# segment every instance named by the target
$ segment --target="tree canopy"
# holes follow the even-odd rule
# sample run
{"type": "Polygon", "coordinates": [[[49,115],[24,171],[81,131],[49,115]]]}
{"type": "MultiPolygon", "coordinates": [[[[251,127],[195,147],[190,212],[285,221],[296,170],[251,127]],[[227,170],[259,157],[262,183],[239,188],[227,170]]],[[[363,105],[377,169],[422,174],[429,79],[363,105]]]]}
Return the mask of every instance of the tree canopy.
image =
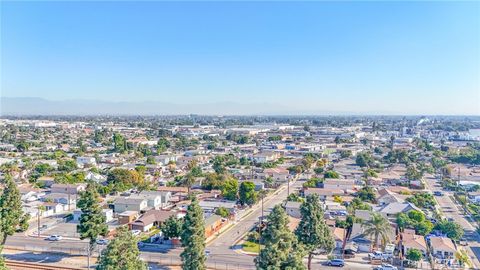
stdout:
{"type": "Polygon", "coordinates": [[[137,245],[137,240],[128,229],[128,228],[124,226],[118,228],[116,236],[107,246],[102,252],[100,259],[96,268],[98,270],[146,270],[148,265],[140,259],[140,252],[137,245]]]}
{"type": "Polygon", "coordinates": [[[296,269],[300,270],[305,269],[302,260],[304,253],[295,236],[288,228],[288,217],[284,209],[280,205],[276,205],[267,218],[267,225],[265,231],[262,233],[260,241],[266,247],[261,250],[259,255],[255,260],[256,265],[258,270],[263,270],[278,269],[282,270],[291,269],[296,269]]]}
{"type": "Polygon", "coordinates": [[[324,217],[324,213],[318,195],[309,195],[302,204],[300,208],[301,215],[302,217],[300,222],[295,231],[295,233],[300,243],[302,243],[308,253],[308,269],[311,269],[311,261],[315,251],[320,250],[324,251],[325,253],[329,253],[335,248],[335,242],[331,232],[325,222],[324,217]]]}
{"type": "Polygon", "coordinates": [[[183,252],[181,253],[182,263],[182,270],[206,270],[205,261],[206,261],[205,248],[205,232],[203,212],[202,208],[199,205],[197,199],[194,198],[189,206],[188,206],[182,227],[181,241],[184,248],[183,252]]]}

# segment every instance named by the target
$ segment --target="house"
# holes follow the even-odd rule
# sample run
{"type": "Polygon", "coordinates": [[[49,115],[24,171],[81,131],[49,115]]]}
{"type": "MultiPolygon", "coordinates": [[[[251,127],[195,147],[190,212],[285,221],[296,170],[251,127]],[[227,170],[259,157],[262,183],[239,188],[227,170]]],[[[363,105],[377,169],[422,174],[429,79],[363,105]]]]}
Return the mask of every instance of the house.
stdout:
{"type": "Polygon", "coordinates": [[[28,187],[24,187],[20,186],[19,189],[20,194],[21,196],[21,200],[24,202],[30,202],[38,200],[44,196],[45,196],[45,191],[41,189],[28,187]]]}
{"type": "Polygon", "coordinates": [[[236,205],[236,203],[232,201],[220,200],[203,200],[199,202],[200,207],[205,211],[203,212],[210,212],[212,213],[217,209],[221,207],[225,208],[231,212],[232,213],[234,212],[236,205]]]}
{"type": "Polygon", "coordinates": [[[43,177],[39,177],[36,181],[39,185],[39,186],[46,187],[51,187],[55,182],[54,177],[50,176],[41,176],[43,177]]]}
{"type": "Polygon", "coordinates": [[[164,166],[170,163],[173,163],[177,161],[177,157],[174,155],[160,155],[155,157],[156,163],[157,163],[164,166]]]}
{"type": "Polygon", "coordinates": [[[435,257],[443,259],[452,258],[456,252],[456,247],[452,240],[450,238],[444,237],[439,237],[433,236],[429,238],[429,239],[431,250],[432,253],[435,257]]]}
{"type": "MultiPolygon", "coordinates": [[[[359,253],[360,252],[371,252],[372,248],[374,245],[374,240],[371,240],[371,236],[365,234],[364,229],[365,229],[362,223],[353,223],[349,237],[349,242],[351,242],[355,243],[358,248],[359,253]]],[[[387,235],[388,241],[386,242],[389,242],[394,239],[396,239],[395,230],[391,227],[387,235]]],[[[382,244],[382,239],[378,239],[377,246],[381,246],[382,244]]]]}
{"type": "Polygon", "coordinates": [[[135,198],[129,197],[123,198],[123,197],[115,200],[114,207],[114,211],[117,213],[121,213],[127,211],[136,211],[138,212],[146,210],[148,207],[148,202],[146,199],[142,198],[135,198]]]}
{"type": "Polygon", "coordinates": [[[66,205],[68,205],[70,209],[75,208],[76,206],[76,196],[68,194],[60,193],[49,193],[42,198],[42,201],[54,202],[59,203],[66,205]]]}
{"type": "Polygon", "coordinates": [[[425,257],[427,253],[427,245],[424,237],[420,235],[416,235],[414,230],[409,229],[405,229],[403,233],[400,234],[401,243],[401,247],[400,247],[403,252],[403,254],[407,254],[408,250],[412,249],[416,249],[422,252],[422,253],[425,257]]]}
{"type": "Polygon", "coordinates": [[[335,240],[335,248],[339,249],[343,248],[344,243],[346,238],[346,229],[342,228],[334,227],[329,227],[330,230],[335,240]]]}
{"type": "Polygon", "coordinates": [[[422,212],[421,209],[420,209],[411,203],[409,202],[399,203],[395,202],[397,203],[389,203],[376,211],[380,213],[389,219],[396,219],[398,213],[406,213],[412,210],[416,210],[422,212]]]}
{"type": "Polygon", "coordinates": [[[154,192],[141,192],[143,193],[133,195],[127,198],[132,199],[143,199],[147,201],[147,207],[151,209],[158,209],[162,207],[161,195],[154,192]]]}
{"type": "Polygon", "coordinates": [[[378,190],[378,192],[379,196],[377,200],[379,205],[386,205],[392,203],[404,203],[407,196],[405,195],[401,195],[394,192],[387,188],[385,188],[378,190]]]}
{"type": "Polygon", "coordinates": [[[251,159],[255,162],[258,163],[263,163],[275,161],[276,159],[280,157],[279,153],[275,152],[265,152],[261,153],[253,155],[251,159]]]}
{"type": "Polygon", "coordinates": [[[303,192],[305,196],[307,196],[313,194],[317,194],[321,200],[325,201],[327,198],[331,198],[336,195],[341,196],[345,194],[345,193],[343,190],[339,189],[335,189],[315,188],[305,188],[303,192]]]}
{"type": "Polygon", "coordinates": [[[280,167],[276,167],[278,168],[269,168],[264,170],[263,172],[265,176],[265,178],[270,177],[274,179],[275,181],[284,182],[285,182],[292,177],[291,176],[286,168],[280,167]]]}
{"type": "Polygon", "coordinates": [[[118,221],[119,225],[129,224],[130,223],[134,221],[139,215],[140,214],[136,211],[126,211],[119,214],[118,215],[118,221]]]}
{"type": "Polygon", "coordinates": [[[285,205],[285,209],[288,215],[295,218],[301,218],[300,206],[303,203],[299,202],[288,201],[285,205]]]}
{"type": "Polygon", "coordinates": [[[478,191],[474,192],[469,192],[468,195],[469,200],[473,203],[478,203],[476,204],[480,203],[480,192],[478,191]]]}
{"type": "Polygon", "coordinates": [[[64,205],[60,203],[50,202],[44,202],[43,205],[45,208],[44,213],[41,215],[44,216],[44,217],[62,213],[66,210],[64,205]]]}
{"type": "Polygon", "coordinates": [[[355,180],[353,179],[340,179],[326,178],[323,183],[323,187],[326,189],[330,189],[349,190],[353,190],[355,187],[355,180]]]}
{"type": "MultiPolygon", "coordinates": [[[[107,223],[113,220],[113,210],[111,209],[102,209],[102,212],[106,219],[105,223],[106,222],[107,223]]],[[[73,221],[79,221],[82,214],[82,211],[79,209],[77,209],[73,211],[73,221]]]]}
{"type": "Polygon", "coordinates": [[[176,213],[172,211],[156,210],[150,210],[146,212],[143,215],[137,219],[129,224],[131,229],[134,230],[139,230],[143,232],[149,231],[151,229],[155,227],[159,227],[161,223],[162,223],[166,220],[171,216],[175,216],[177,214],[176,213]]]}
{"type": "Polygon", "coordinates": [[[90,166],[96,166],[96,161],[95,157],[89,157],[81,156],[76,158],[77,165],[81,168],[87,167],[90,166]]]}
{"type": "Polygon", "coordinates": [[[220,230],[225,222],[227,221],[220,216],[215,214],[211,215],[205,219],[205,237],[207,238],[213,235],[214,235],[214,233],[220,230]]]}
{"type": "Polygon", "coordinates": [[[61,193],[73,195],[78,195],[79,193],[84,191],[86,187],[86,184],[53,184],[51,187],[51,193],[61,193]]]}
{"type": "Polygon", "coordinates": [[[107,177],[97,173],[89,172],[88,172],[85,177],[86,180],[93,181],[99,183],[105,182],[107,179],[107,177]]]}
{"type": "Polygon", "coordinates": [[[369,210],[362,210],[356,209],[355,212],[355,217],[358,218],[363,219],[361,220],[367,221],[371,219],[372,212],[369,210]]]}

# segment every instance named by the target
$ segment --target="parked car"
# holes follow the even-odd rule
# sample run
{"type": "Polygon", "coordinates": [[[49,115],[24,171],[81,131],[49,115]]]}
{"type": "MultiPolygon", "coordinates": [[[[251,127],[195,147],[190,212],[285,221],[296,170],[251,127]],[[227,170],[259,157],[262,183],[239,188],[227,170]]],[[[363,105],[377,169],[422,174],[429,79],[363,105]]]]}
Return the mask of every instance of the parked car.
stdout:
{"type": "Polygon", "coordinates": [[[390,264],[382,264],[382,265],[377,267],[377,268],[374,269],[376,270],[398,270],[398,268],[390,264]]]}
{"type": "Polygon", "coordinates": [[[97,239],[96,243],[99,245],[107,245],[109,241],[106,239],[97,239]]]}
{"type": "Polygon", "coordinates": [[[131,233],[135,236],[136,236],[140,235],[141,231],[139,230],[132,230],[131,233]]]}
{"type": "Polygon", "coordinates": [[[373,252],[368,254],[368,258],[371,260],[374,259],[379,260],[383,259],[383,253],[379,251],[375,251],[373,252]]]}
{"type": "Polygon", "coordinates": [[[329,266],[343,267],[345,264],[344,260],[342,259],[333,259],[326,262],[328,263],[325,263],[329,266]]]}
{"type": "Polygon", "coordinates": [[[46,238],[46,240],[53,241],[58,241],[62,240],[62,236],[58,235],[50,235],[50,236],[46,238]]]}
{"type": "Polygon", "coordinates": [[[436,196],[443,196],[443,193],[440,191],[435,191],[432,193],[436,196]]]}

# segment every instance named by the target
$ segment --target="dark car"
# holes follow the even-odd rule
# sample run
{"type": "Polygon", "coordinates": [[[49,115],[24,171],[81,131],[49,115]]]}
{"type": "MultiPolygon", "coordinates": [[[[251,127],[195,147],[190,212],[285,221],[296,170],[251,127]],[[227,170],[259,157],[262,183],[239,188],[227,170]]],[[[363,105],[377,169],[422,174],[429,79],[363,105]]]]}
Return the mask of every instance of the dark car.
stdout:
{"type": "Polygon", "coordinates": [[[443,196],[443,193],[440,191],[435,191],[432,193],[436,196],[443,196]]]}
{"type": "Polygon", "coordinates": [[[327,260],[327,265],[330,266],[343,267],[345,264],[343,259],[333,259],[328,261],[327,260]]]}

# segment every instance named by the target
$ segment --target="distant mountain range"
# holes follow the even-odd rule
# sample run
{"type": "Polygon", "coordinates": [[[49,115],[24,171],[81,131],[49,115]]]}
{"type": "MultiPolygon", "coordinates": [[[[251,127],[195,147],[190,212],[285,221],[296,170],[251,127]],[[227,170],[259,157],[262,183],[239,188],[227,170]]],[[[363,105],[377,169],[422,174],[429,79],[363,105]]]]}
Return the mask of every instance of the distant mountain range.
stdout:
{"type": "Polygon", "coordinates": [[[154,101],[136,102],[120,102],[93,100],[86,100],[82,99],[54,101],[35,97],[0,97],[0,115],[104,115],[185,115],[190,114],[213,115],[340,115],[371,114],[396,114],[391,112],[341,112],[304,110],[300,111],[286,106],[270,103],[252,103],[244,104],[232,102],[223,102],[199,104],[175,104],[171,103],[154,101]]]}
{"type": "Polygon", "coordinates": [[[2,97],[0,100],[1,104],[0,115],[179,115],[192,114],[215,115],[252,115],[275,114],[289,111],[286,107],[279,105],[263,103],[255,103],[243,104],[231,102],[224,102],[204,104],[177,104],[153,101],[137,102],[117,102],[93,100],[70,100],[54,101],[41,98],[31,97],[2,97]]]}

